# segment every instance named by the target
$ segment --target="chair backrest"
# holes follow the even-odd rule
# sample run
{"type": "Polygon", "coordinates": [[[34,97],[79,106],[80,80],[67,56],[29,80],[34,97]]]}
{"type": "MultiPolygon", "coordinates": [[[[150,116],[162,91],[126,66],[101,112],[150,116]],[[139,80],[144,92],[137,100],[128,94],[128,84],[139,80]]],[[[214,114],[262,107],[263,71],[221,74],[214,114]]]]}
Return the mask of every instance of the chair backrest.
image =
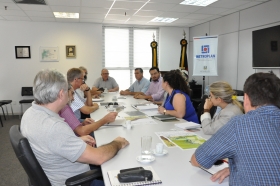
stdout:
{"type": "Polygon", "coordinates": [[[33,152],[27,139],[27,138],[23,137],[20,131],[19,125],[13,125],[10,129],[9,133],[10,135],[10,140],[13,147],[15,153],[18,159],[25,170],[29,178],[29,180],[32,186],[51,186],[51,184],[45,173],[36,158],[33,152]]]}
{"type": "Polygon", "coordinates": [[[33,96],[33,87],[22,87],[21,94],[23,96],[33,96]]]}

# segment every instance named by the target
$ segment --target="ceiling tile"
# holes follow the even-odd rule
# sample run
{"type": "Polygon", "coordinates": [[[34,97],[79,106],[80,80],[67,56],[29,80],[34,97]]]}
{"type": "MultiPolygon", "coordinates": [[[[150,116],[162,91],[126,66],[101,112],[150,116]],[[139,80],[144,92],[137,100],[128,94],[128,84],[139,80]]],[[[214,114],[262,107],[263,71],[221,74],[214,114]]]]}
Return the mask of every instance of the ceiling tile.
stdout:
{"type": "Polygon", "coordinates": [[[51,11],[50,7],[49,6],[41,5],[33,5],[21,4],[16,5],[21,9],[25,11],[25,10],[38,11],[51,11]]]}
{"type": "Polygon", "coordinates": [[[64,12],[79,13],[80,11],[80,7],[62,6],[51,6],[51,10],[54,12],[64,12]]]}
{"type": "Polygon", "coordinates": [[[176,6],[178,4],[172,4],[168,3],[170,4],[164,3],[153,3],[149,2],[149,3],[145,5],[142,9],[143,10],[156,10],[163,11],[167,11],[176,6]]]}
{"type": "Polygon", "coordinates": [[[178,4],[182,2],[184,0],[152,0],[149,2],[153,2],[166,3],[173,3],[178,4]]]}
{"type": "Polygon", "coordinates": [[[170,11],[177,12],[189,12],[191,13],[203,8],[203,7],[196,6],[182,5],[178,4],[180,5],[177,5],[174,7],[170,9],[170,11]]]}
{"type": "Polygon", "coordinates": [[[243,0],[244,1],[236,0],[220,0],[214,3],[209,5],[209,7],[227,8],[235,8],[239,6],[243,5],[251,1],[247,1],[243,0]]]}
{"type": "Polygon", "coordinates": [[[181,18],[185,17],[191,13],[176,12],[163,12],[163,13],[159,15],[159,17],[163,17],[176,18],[181,18]]]}
{"type": "Polygon", "coordinates": [[[81,2],[81,0],[47,0],[47,4],[51,6],[80,6],[81,2]]]}
{"type": "MultiPolygon", "coordinates": [[[[7,6],[7,10],[20,10],[20,9],[15,3],[1,2],[0,0],[0,9],[3,9],[4,11],[5,7],[6,6],[7,6]]],[[[10,0],[9,2],[11,2],[10,0]]]]}
{"type": "Polygon", "coordinates": [[[53,12],[45,12],[31,11],[25,11],[25,13],[29,16],[38,17],[36,16],[41,17],[54,17],[53,12]]]}
{"type": "Polygon", "coordinates": [[[186,23],[184,24],[188,23],[192,23],[197,22],[197,20],[187,19],[179,19],[171,23],[186,23]]]}
{"type": "Polygon", "coordinates": [[[136,11],[136,10],[122,9],[111,9],[109,13],[110,14],[116,14],[125,15],[126,12],[126,16],[132,16],[136,11]]]}
{"type": "Polygon", "coordinates": [[[84,7],[99,7],[106,8],[110,8],[113,2],[114,1],[100,0],[81,0],[81,6],[84,7]]]}
{"type": "Polygon", "coordinates": [[[30,18],[25,16],[3,16],[6,20],[13,21],[30,21],[30,18]]]}
{"type": "Polygon", "coordinates": [[[134,15],[143,16],[152,16],[156,17],[163,13],[164,12],[159,11],[145,10],[141,10],[137,12],[138,13],[134,15]]]}
{"type": "Polygon", "coordinates": [[[211,14],[215,15],[226,11],[229,9],[221,8],[209,7],[205,7],[201,9],[195,12],[196,13],[207,14],[211,14]]]}
{"type": "Polygon", "coordinates": [[[183,18],[198,20],[204,19],[210,16],[211,16],[213,15],[205,14],[199,14],[194,13],[190,14],[183,18]]]}
{"type": "Polygon", "coordinates": [[[137,9],[137,10],[142,7],[145,3],[143,2],[138,2],[122,1],[116,1],[112,8],[117,8],[132,9],[137,9]]]}
{"type": "Polygon", "coordinates": [[[103,21],[103,19],[80,19],[80,22],[87,22],[98,23],[102,23],[103,21]]]}
{"type": "Polygon", "coordinates": [[[102,19],[103,20],[105,16],[105,14],[80,14],[80,19],[102,19]]]}
{"type": "Polygon", "coordinates": [[[123,21],[128,19],[126,16],[122,15],[118,15],[108,14],[106,18],[104,19],[107,20],[118,20],[123,21]]]}
{"type": "Polygon", "coordinates": [[[155,16],[133,16],[129,19],[132,21],[142,21],[147,22],[155,18],[153,17],[155,16]]]}
{"type": "Polygon", "coordinates": [[[242,10],[250,7],[255,6],[261,3],[262,2],[250,2],[241,6],[236,7],[235,9],[242,10]]]}
{"type": "Polygon", "coordinates": [[[99,8],[85,7],[81,7],[81,13],[93,13],[106,14],[108,11],[108,9],[103,8],[99,8]]]}
{"type": "Polygon", "coordinates": [[[0,12],[0,16],[21,16],[25,17],[26,15],[23,11],[15,10],[2,10],[1,8],[0,12]]]}
{"type": "Polygon", "coordinates": [[[59,18],[55,18],[57,22],[75,22],[75,23],[79,22],[79,19],[71,19],[59,18]]]}
{"type": "Polygon", "coordinates": [[[33,21],[51,22],[55,22],[56,21],[54,17],[53,18],[49,17],[33,17],[33,16],[29,18],[33,21]]]}

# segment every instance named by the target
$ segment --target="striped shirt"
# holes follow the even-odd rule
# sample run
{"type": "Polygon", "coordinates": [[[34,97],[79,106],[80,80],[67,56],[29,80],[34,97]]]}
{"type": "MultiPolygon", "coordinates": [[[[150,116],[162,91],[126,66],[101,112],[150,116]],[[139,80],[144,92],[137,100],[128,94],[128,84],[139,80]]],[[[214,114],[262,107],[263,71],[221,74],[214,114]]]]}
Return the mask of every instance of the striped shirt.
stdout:
{"type": "Polygon", "coordinates": [[[234,117],[205,143],[196,150],[195,155],[198,163],[205,168],[210,168],[214,163],[216,161],[220,159],[229,158],[230,170],[230,177],[229,181],[231,186],[259,186],[263,185],[276,186],[280,186],[280,109],[274,106],[268,105],[270,106],[262,106],[243,115],[234,117]]]}
{"type": "Polygon", "coordinates": [[[72,104],[70,106],[75,115],[77,119],[81,119],[80,107],[81,109],[84,105],[85,107],[85,99],[80,96],[76,91],[75,89],[74,93],[75,91],[73,98],[74,96],[74,101],[70,103],[72,104]]]}

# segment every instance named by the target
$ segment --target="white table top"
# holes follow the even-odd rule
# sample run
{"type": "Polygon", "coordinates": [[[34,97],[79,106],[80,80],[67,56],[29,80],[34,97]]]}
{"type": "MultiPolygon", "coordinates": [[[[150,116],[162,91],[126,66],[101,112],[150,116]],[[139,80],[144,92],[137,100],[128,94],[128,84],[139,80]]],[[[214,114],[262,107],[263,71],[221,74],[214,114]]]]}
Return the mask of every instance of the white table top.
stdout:
{"type": "MultiPolygon", "coordinates": [[[[107,186],[111,185],[108,177],[107,172],[111,170],[116,170],[129,168],[143,166],[152,166],[162,181],[162,186],[173,186],[171,185],[181,186],[185,185],[194,186],[228,185],[228,178],[226,178],[222,184],[218,184],[218,182],[212,182],[210,179],[211,175],[199,168],[192,166],[189,162],[191,157],[195,150],[196,149],[188,150],[181,150],[179,147],[171,148],[164,147],[168,150],[168,154],[161,156],[155,156],[156,160],[147,164],[140,163],[135,158],[141,154],[141,136],[147,135],[152,136],[152,147],[155,148],[156,143],[161,142],[155,133],[156,132],[170,131],[171,129],[175,129],[174,122],[163,122],[155,120],[158,124],[132,126],[131,131],[121,126],[116,126],[102,127],[94,132],[97,143],[97,147],[109,143],[114,139],[119,136],[125,137],[130,143],[127,147],[119,151],[117,155],[112,159],[101,165],[105,184],[107,186]]],[[[137,100],[130,96],[126,96],[128,99],[118,99],[118,102],[124,102],[126,109],[118,114],[121,116],[127,115],[123,112],[135,110],[131,106],[131,104],[146,101],[144,100],[137,100]]],[[[103,105],[98,110],[91,114],[92,119],[101,119],[108,111],[103,105]]],[[[109,93],[105,95],[105,98],[104,102],[111,102],[114,95],[121,96],[117,93],[109,93]]],[[[208,135],[204,135],[202,131],[198,131],[197,134],[207,139],[211,136],[208,135]]],[[[180,120],[178,122],[182,122],[185,120],[180,120]]]]}

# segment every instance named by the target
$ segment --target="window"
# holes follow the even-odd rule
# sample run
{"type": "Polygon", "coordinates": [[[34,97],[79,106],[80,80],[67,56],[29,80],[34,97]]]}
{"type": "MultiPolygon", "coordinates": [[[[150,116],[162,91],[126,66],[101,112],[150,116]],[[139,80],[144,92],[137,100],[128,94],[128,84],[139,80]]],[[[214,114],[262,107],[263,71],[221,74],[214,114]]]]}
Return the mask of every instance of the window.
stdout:
{"type": "Polygon", "coordinates": [[[148,79],[150,78],[149,70],[152,65],[152,50],[150,44],[153,40],[153,34],[155,37],[155,39],[158,43],[158,29],[125,28],[103,27],[103,38],[104,42],[103,53],[103,67],[108,69],[111,77],[115,78],[121,90],[127,89],[135,80],[134,73],[134,69],[138,67],[142,68],[144,71],[144,77],[148,79]]]}

